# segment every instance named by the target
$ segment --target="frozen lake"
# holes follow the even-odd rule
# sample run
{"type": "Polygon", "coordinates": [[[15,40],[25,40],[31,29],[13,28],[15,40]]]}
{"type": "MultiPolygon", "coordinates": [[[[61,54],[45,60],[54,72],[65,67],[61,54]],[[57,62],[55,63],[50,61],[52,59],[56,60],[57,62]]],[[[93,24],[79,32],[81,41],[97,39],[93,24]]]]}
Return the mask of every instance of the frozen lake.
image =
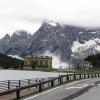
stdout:
{"type": "Polygon", "coordinates": [[[0,70],[0,81],[9,80],[17,80],[28,79],[41,78],[52,77],[56,77],[60,75],[65,75],[66,73],[52,72],[46,72],[36,71],[32,71],[18,70],[0,70]]]}

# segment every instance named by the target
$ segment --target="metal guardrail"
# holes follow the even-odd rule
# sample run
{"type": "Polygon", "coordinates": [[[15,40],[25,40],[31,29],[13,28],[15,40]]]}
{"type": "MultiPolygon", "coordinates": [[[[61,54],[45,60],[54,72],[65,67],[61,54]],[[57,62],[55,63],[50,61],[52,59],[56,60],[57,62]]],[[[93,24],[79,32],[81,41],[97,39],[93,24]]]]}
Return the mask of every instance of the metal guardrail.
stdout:
{"type": "MultiPolygon", "coordinates": [[[[32,84],[30,79],[28,82],[28,85],[24,84],[25,85],[20,85],[22,84],[20,79],[19,83],[18,81],[18,85],[17,83],[15,88],[11,88],[8,86],[9,90],[4,91],[0,92],[0,96],[8,94],[15,92],[16,92],[16,96],[17,100],[20,99],[20,91],[24,90],[25,89],[29,89],[33,87],[36,87],[34,88],[38,89],[39,92],[43,91],[42,90],[42,88],[51,86],[52,88],[54,85],[61,84],[63,82],[71,80],[80,79],[86,79],[96,77],[100,77],[100,73],[87,73],[83,74],[73,74],[61,75],[57,77],[53,77],[46,79],[39,80],[35,80],[35,84],[34,81],[32,84]]],[[[8,81],[8,85],[12,82],[10,81],[8,81]]],[[[5,88],[6,84],[6,82],[4,85],[5,88]]]]}

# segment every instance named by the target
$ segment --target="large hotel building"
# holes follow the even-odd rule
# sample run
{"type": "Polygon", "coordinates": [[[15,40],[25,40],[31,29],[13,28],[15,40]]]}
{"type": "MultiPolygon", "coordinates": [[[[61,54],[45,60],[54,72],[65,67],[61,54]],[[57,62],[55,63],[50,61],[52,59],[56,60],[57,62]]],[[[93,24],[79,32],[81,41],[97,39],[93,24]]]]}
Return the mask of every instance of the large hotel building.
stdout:
{"type": "Polygon", "coordinates": [[[39,57],[35,56],[36,57],[25,57],[24,60],[24,69],[52,69],[52,57],[48,56],[43,56],[39,57]]]}

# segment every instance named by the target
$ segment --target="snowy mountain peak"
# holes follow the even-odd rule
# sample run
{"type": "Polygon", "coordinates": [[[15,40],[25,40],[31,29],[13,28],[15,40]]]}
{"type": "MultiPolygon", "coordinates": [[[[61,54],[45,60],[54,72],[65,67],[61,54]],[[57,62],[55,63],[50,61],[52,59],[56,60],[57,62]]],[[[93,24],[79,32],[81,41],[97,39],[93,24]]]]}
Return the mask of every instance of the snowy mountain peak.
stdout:
{"type": "Polygon", "coordinates": [[[57,24],[57,23],[49,19],[45,19],[43,22],[43,25],[45,23],[55,27],[57,24]]]}

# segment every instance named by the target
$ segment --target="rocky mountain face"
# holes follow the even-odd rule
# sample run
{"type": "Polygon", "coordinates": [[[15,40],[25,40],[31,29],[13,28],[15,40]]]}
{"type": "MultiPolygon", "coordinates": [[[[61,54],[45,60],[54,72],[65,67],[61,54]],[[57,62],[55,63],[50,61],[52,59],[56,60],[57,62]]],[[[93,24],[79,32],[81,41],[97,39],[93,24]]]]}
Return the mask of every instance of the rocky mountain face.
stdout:
{"type": "Polygon", "coordinates": [[[100,28],[85,28],[73,26],[67,25],[60,25],[60,24],[50,20],[44,20],[40,28],[29,38],[27,38],[27,32],[16,32],[10,37],[8,34],[3,38],[0,41],[0,52],[8,54],[17,55],[22,56],[20,57],[30,56],[39,55],[43,54],[46,50],[48,50],[52,53],[56,55],[60,55],[61,56],[61,60],[66,62],[67,61],[77,63],[82,59],[83,59],[88,55],[98,53],[100,52],[100,28]],[[24,35],[24,36],[22,35],[23,33],[24,35]],[[20,33],[20,35],[18,34],[20,33]]]}
{"type": "Polygon", "coordinates": [[[14,47],[15,48],[19,47],[17,46],[31,37],[31,34],[29,34],[25,31],[16,31],[16,33],[15,31],[11,37],[10,38],[9,34],[7,34],[1,39],[0,40],[0,51],[1,53],[5,53],[6,51],[7,50],[13,48],[14,47]]]}

